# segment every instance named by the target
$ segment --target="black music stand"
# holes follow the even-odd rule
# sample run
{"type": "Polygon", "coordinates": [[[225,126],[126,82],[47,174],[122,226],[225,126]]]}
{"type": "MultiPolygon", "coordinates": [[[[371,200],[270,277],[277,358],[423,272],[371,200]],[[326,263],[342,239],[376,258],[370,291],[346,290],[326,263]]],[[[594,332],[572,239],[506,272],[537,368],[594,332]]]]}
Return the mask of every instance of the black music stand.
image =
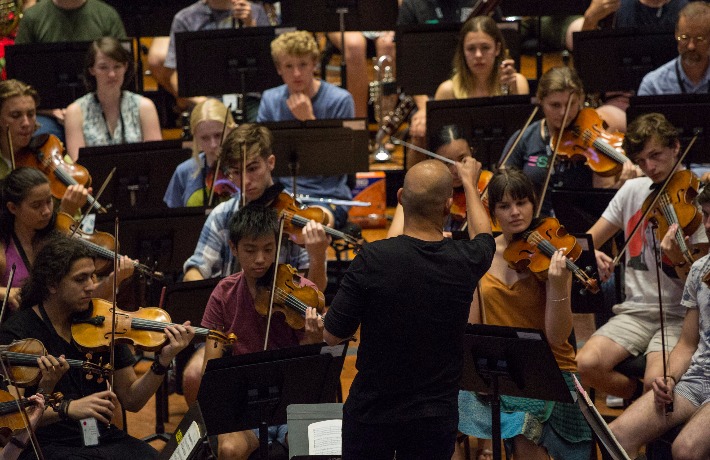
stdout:
{"type": "Polygon", "coordinates": [[[468,326],[464,338],[464,364],[462,378],[460,384],[462,389],[490,395],[491,404],[493,451],[494,460],[501,460],[500,396],[505,395],[568,403],[573,403],[574,399],[565,381],[542,331],[538,330],[477,324],[468,326]]]}
{"type": "MultiPolygon", "coordinates": [[[[451,124],[458,125],[463,131],[463,135],[474,149],[474,155],[482,164],[485,169],[494,170],[509,139],[528,119],[534,108],[528,95],[433,101],[427,101],[427,137],[431,145],[431,140],[443,126],[451,124]]],[[[542,116],[540,110],[538,118],[542,116]]]]}
{"type": "Polygon", "coordinates": [[[115,166],[116,170],[113,178],[106,188],[101,198],[101,203],[111,203],[113,208],[123,213],[135,208],[166,208],[165,204],[162,200],[171,178],[178,165],[190,157],[191,153],[189,149],[183,148],[181,140],[170,140],[168,141],[156,141],[106,146],[81,148],[79,152],[79,163],[91,171],[94,187],[99,187],[115,166]]]}
{"type": "Polygon", "coordinates": [[[629,122],[642,114],[655,112],[662,113],[672,125],[678,129],[681,143],[681,148],[685,148],[696,133],[700,134],[685,160],[685,164],[696,163],[710,163],[710,94],[676,94],[674,95],[642,96],[632,97],[627,112],[627,118],[629,122]]]}
{"type": "Polygon", "coordinates": [[[176,451],[180,451],[178,458],[186,460],[199,460],[216,459],[209,442],[203,416],[198,401],[191,405],[181,421],[178,425],[173,435],[169,437],[165,446],[158,457],[158,460],[170,460],[176,451]]]}
{"type": "MultiPolygon", "coordinates": [[[[83,74],[85,65],[87,51],[91,42],[61,42],[54,43],[16,44],[5,48],[7,75],[9,79],[18,79],[30,85],[39,93],[41,105],[43,109],[65,108],[87,92],[85,87],[83,74]]],[[[122,43],[131,54],[131,62],[135,62],[134,52],[132,39],[122,39],[122,43]]],[[[140,79],[136,77],[131,90],[137,91],[135,84],[140,79]]]]}
{"type": "Polygon", "coordinates": [[[283,82],[276,71],[271,54],[270,47],[271,42],[276,36],[274,27],[251,27],[247,28],[175,33],[179,96],[187,97],[238,93],[244,95],[248,92],[260,92],[279,85],[283,82]]]}
{"type": "Polygon", "coordinates": [[[299,176],[314,176],[319,175],[330,176],[356,173],[369,170],[368,158],[369,154],[368,148],[369,136],[365,119],[335,119],[329,120],[270,122],[261,123],[272,132],[274,139],[272,149],[276,159],[276,165],[272,174],[276,177],[289,177],[293,178],[292,192],[296,194],[295,178],[299,176]]]}
{"type": "Polygon", "coordinates": [[[678,56],[677,45],[673,32],[652,30],[645,28],[622,28],[616,29],[577,32],[573,34],[574,50],[574,65],[588,92],[625,91],[637,91],[644,75],[678,56]]]}
{"type": "MultiPolygon", "coordinates": [[[[452,62],[457,45],[461,23],[444,23],[442,24],[428,24],[405,26],[398,26],[396,32],[397,54],[397,83],[406,94],[419,94],[434,95],[439,84],[451,77],[452,62]]],[[[518,70],[520,65],[520,38],[519,31],[520,23],[517,21],[497,23],[499,28],[503,34],[509,53],[516,63],[518,70]]]]}
{"type": "Polygon", "coordinates": [[[214,435],[259,428],[260,458],[264,460],[268,459],[268,426],[287,423],[286,407],[290,404],[315,404],[335,401],[341,372],[347,348],[347,343],[332,347],[316,344],[209,360],[198,394],[198,400],[204,409],[205,423],[209,434],[214,435]]]}

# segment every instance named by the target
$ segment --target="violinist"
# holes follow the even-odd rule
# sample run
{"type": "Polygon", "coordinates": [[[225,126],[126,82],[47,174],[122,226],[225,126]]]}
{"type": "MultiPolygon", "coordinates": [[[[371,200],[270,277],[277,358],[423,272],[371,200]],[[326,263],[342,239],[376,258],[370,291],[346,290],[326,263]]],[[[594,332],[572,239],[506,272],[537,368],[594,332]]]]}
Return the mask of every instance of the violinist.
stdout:
{"type": "MultiPolygon", "coordinates": [[[[574,350],[568,339],[572,330],[572,317],[570,297],[571,273],[566,267],[563,251],[554,252],[550,260],[546,280],[542,280],[529,270],[519,272],[512,269],[503,254],[510,243],[537,222],[533,220],[536,198],[532,183],[525,174],[515,169],[506,169],[495,174],[489,183],[488,196],[492,219],[501,227],[503,233],[496,238],[496,250],[490,270],[483,276],[473,300],[469,322],[538,329],[543,330],[570,390],[574,388],[572,376],[576,371],[574,350]]],[[[502,411],[508,414],[502,417],[502,432],[511,434],[506,442],[513,452],[514,457],[527,459],[542,458],[588,459],[590,450],[591,432],[576,404],[502,397],[502,411]],[[523,429],[523,418],[541,427],[541,431],[523,429]]],[[[479,438],[491,438],[491,425],[490,406],[473,393],[461,391],[459,395],[459,432],[479,438]]]]}
{"type": "MultiPolygon", "coordinates": [[[[57,411],[45,411],[40,426],[37,430],[37,438],[46,458],[113,458],[117,459],[156,458],[158,453],[147,444],[130,436],[110,423],[119,401],[126,410],[134,412],[141,409],[162,383],[168,366],[177,353],[186,347],[194,336],[193,328],[187,323],[164,328],[168,343],[157,353],[152,369],[138,379],[133,369],[134,357],[127,345],[119,344],[115,346],[113,388],[107,390],[107,382],[87,378],[82,370],[63,366],[55,384],[43,384],[46,392],[61,391],[65,398],[57,411]],[[92,423],[93,418],[100,434],[97,446],[84,447],[85,442],[92,445],[90,438],[84,438],[80,422],[92,423]]],[[[72,336],[71,328],[73,320],[89,310],[94,292],[94,259],[89,249],[75,239],[60,236],[48,243],[37,255],[29,280],[23,288],[21,310],[5,322],[0,329],[0,343],[9,344],[14,340],[33,338],[40,340],[52,355],[75,359],[86,360],[86,354],[78,348],[72,336]]],[[[108,352],[96,353],[91,354],[95,362],[110,363],[110,356],[108,352]]],[[[37,388],[27,387],[26,392],[34,393],[37,388]]]]}
{"type": "MultiPolygon", "coordinates": [[[[246,202],[262,201],[268,205],[283,188],[275,184],[271,174],[275,165],[275,157],[272,151],[273,137],[267,128],[253,124],[242,124],[227,136],[220,154],[223,171],[228,178],[244,191],[246,202]],[[242,149],[246,149],[246,160],[245,181],[242,187],[242,149]]],[[[184,263],[185,281],[205,279],[229,275],[239,271],[229,245],[229,221],[241,205],[241,195],[239,194],[214,208],[209,215],[203,227],[194,254],[184,263]]],[[[282,246],[280,263],[288,263],[302,272],[308,271],[308,278],[321,289],[325,289],[327,283],[326,270],[326,252],[328,245],[328,238],[321,224],[311,221],[303,229],[305,249],[285,238],[282,246]]]]}
{"type": "MultiPolygon", "coordinates": [[[[9,299],[10,308],[17,309],[20,303],[19,288],[28,276],[38,252],[55,234],[55,222],[54,201],[51,196],[49,183],[47,177],[37,169],[24,167],[12,171],[2,183],[2,197],[0,201],[0,296],[4,295],[12,265],[17,266],[9,299]]],[[[60,211],[74,213],[78,208],[78,201],[86,198],[78,186],[71,186],[68,190],[59,207],[60,211]]],[[[102,280],[95,292],[105,298],[112,298],[113,273],[102,280]]],[[[133,264],[127,259],[122,259],[119,274],[119,283],[131,276],[133,272],[133,264]]]]}
{"type": "MultiPolygon", "coordinates": [[[[467,140],[463,137],[461,128],[456,125],[446,125],[441,128],[433,140],[431,147],[433,152],[441,156],[456,162],[460,162],[472,156],[472,149],[467,140]]],[[[452,232],[460,231],[466,221],[466,208],[463,184],[455,164],[446,164],[452,176],[454,197],[450,211],[445,219],[443,228],[445,236],[452,236],[452,232]]],[[[388,237],[396,236],[402,234],[404,216],[402,206],[398,204],[391,224],[388,230],[388,237]]]]}
{"type": "MultiPolygon", "coordinates": [[[[174,172],[164,196],[163,200],[168,207],[209,206],[209,200],[214,180],[217,189],[222,181],[232,195],[235,191],[234,185],[220,173],[216,171],[217,162],[223,137],[229,134],[236,126],[232,116],[227,107],[217,99],[210,98],[196,105],[190,115],[190,129],[193,135],[192,150],[192,157],[179,165],[174,172]]],[[[232,196],[215,196],[213,201],[215,205],[232,196]]]]}
{"type": "MultiPolygon", "coordinates": [[[[672,445],[673,459],[704,459],[710,457],[710,439],[707,435],[707,428],[710,421],[710,405],[706,404],[710,398],[710,381],[707,371],[710,360],[710,289],[708,285],[708,267],[709,257],[705,256],[694,263],[684,289],[681,305],[686,311],[679,340],[669,356],[669,368],[667,377],[656,376],[652,384],[652,390],[636,401],[609,425],[617,439],[631,458],[635,458],[641,446],[660,436],[671,427],[686,423],[672,445]],[[673,412],[664,413],[663,406],[673,401],[673,412]]],[[[704,231],[710,238],[710,187],[705,187],[696,198],[697,203],[702,209],[704,231]]]]}
{"type": "MultiPolygon", "coordinates": [[[[554,67],[544,73],[538,83],[537,96],[544,115],[543,119],[533,122],[525,131],[504,166],[520,169],[529,177],[534,184],[537,196],[541,196],[554,146],[553,141],[561,131],[566,108],[570,99],[572,100],[567,118],[567,128],[573,123],[584,101],[584,92],[581,80],[574,69],[567,67],[554,67]]],[[[619,188],[624,181],[637,175],[637,171],[631,162],[625,161],[618,176],[604,177],[595,173],[581,161],[558,161],[550,181],[550,187],[597,188],[619,188]]],[[[542,209],[542,215],[551,215],[552,206],[549,194],[545,193],[542,209]]],[[[516,132],[509,140],[504,150],[504,157],[510,149],[520,132],[516,132]]]]}
{"type": "Polygon", "coordinates": [[[330,346],[341,342],[361,328],[361,342],[358,352],[358,371],[343,409],[343,458],[354,459],[393,458],[418,459],[451,459],[456,436],[456,398],[463,362],[463,335],[476,283],[489,267],[495,249],[489,221],[476,189],[476,182],[481,166],[475,159],[468,157],[456,164],[466,195],[469,239],[455,240],[443,237],[442,228],[452,200],[452,176],[440,160],[427,160],[416,164],[406,174],[403,188],[397,192],[404,211],[404,234],[365,245],[350,265],[325,320],[324,338],[330,346]]]}
{"type": "MultiPolygon", "coordinates": [[[[599,220],[588,231],[593,237],[595,248],[599,247],[621,230],[629,243],[624,270],[625,301],[613,307],[615,315],[588,340],[578,353],[577,362],[583,383],[609,394],[628,399],[650,388],[656,376],[663,375],[663,354],[661,350],[661,339],[658,282],[661,286],[663,311],[665,315],[665,335],[668,348],[672,348],[678,339],[686,310],[680,303],[683,283],[676,270],[688,264],[680,252],[675,236],[676,224],[671,224],[666,235],[656,235],[647,218],[635,234],[629,235],[643,215],[643,203],[657,184],[662,184],[669,175],[679,171],[672,171],[680,151],[678,132],[663,115],[654,113],[640,116],[630,124],[624,140],[624,148],[631,160],[640,167],[646,176],[627,181],[613,198],[599,220]],[[642,353],[646,355],[646,369],[642,387],[633,379],[614,370],[615,366],[627,358],[642,353]],[[660,268],[660,280],[656,277],[654,242],[663,250],[663,262],[660,268]]],[[[614,269],[611,257],[597,250],[596,258],[602,280],[608,279],[614,269]]],[[[693,234],[682,233],[690,249],[709,240],[701,227],[693,234]]]]}
{"type": "MultiPolygon", "coordinates": [[[[30,442],[29,434],[25,428],[12,434],[8,442],[0,451],[0,457],[4,460],[16,460],[28,446],[30,442]]],[[[35,430],[42,417],[45,407],[45,398],[40,392],[28,398],[33,404],[26,408],[26,412],[30,423],[30,429],[35,430]]]]}
{"type": "MultiPolygon", "coordinates": [[[[257,311],[257,297],[260,290],[270,288],[270,280],[273,275],[279,231],[278,217],[274,209],[256,205],[249,205],[237,212],[230,226],[230,246],[242,269],[239,273],[228,276],[220,281],[211,295],[203,315],[202,326],[209,325],[226,333],[234,332],[239,338],[233,345],[232,350],[224,350],[222,345],[209,338],[206,342],[202,374],[209,359],[222,357],[223,353],[242,354],[263,351],[268,319],[257,311]]],[[[270,327],[268,349],[273,349],[323,342],[323,325],[317,315],[315,308],[307,307],[305,314],[305,327],[301,330],[294,330],[286,322],[284,314],[276,313],[272,315],[270,327]]],[[[258,429],[219,435],[219,458],[245,460],[259,447],[258,429]]],[[[269,442],[276,448],[285,447],[286,425],[269,427],[269,442]]],[[[300,286],[316,290],[316,286],[305,278],[300,277],[300,286]]]]}

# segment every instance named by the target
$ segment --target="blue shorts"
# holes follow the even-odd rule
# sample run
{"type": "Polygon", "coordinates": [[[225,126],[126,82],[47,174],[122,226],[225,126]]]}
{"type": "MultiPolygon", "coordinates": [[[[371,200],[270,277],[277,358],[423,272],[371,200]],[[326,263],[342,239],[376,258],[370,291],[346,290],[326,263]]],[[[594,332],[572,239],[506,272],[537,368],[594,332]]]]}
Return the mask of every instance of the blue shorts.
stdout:
{"type": "MultiPolygon", "coordinates": [[[[277,441],[284,446],[286,446],[287,424],[271,426],[268,427],[268,441],[270,445],[273,441],[277,441]]],[[[259,429],[253,429],[252,431],[255,435],[258,441],[259,439],[259,429]]]]}

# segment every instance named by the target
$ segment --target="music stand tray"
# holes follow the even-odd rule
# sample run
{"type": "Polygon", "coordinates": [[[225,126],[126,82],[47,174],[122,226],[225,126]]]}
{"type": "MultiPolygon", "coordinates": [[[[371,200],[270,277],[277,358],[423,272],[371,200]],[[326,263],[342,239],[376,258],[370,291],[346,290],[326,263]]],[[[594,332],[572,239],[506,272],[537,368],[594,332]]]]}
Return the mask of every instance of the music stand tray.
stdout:
{"type": "Polygon", "coordinates": [[[198,400],[204,409],[205,423],[209,434],[214,435],[259,428],[261,459],[268,457],[268,426],[285,424],[287,420],[287,405],[292,404],[315,404],[335,401],[341,372],[347,348],[347,343],[331,347],[322,344],[314,344],[210,360],[207,365],[198,394],[198,400]]]}
{"type": "Polygon", "coordinates": [[[464,338],[464,364],[462,378],[460,384],[462,389],[491,395],[492,432],[494,459],[499,460],[501,455],[500,395],[514,396],[573,404],[574,400],[542,331],[531,329],[476,324],[468,326],[464,338]]]}

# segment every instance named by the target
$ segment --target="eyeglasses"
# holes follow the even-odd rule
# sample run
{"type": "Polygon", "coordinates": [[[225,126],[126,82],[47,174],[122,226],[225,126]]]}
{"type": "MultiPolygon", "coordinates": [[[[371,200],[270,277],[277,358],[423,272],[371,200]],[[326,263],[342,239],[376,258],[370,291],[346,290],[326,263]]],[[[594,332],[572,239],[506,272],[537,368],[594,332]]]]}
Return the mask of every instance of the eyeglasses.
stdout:
{"type": "Polygon", "coordinates": [[[683,35],[676,36],[676,40],[680,43],[686,45],[684,44],[688,44],[692,39],[696,44],[701,44],[705,42],[706,38],[706,37],[701,35],[693,37],[691,37],[686,34],[681,34],[683,35]]]}

